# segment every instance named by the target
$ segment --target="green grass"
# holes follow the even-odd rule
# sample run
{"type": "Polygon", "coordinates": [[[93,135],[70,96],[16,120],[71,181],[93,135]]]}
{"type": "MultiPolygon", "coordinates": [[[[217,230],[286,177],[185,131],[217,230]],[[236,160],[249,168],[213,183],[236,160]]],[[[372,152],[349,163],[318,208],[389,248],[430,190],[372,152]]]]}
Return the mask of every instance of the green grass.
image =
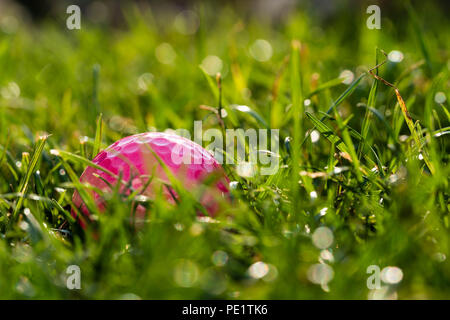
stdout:
{"type": "Polygon", "coordinates": [[[305,9],[294,10],[279,22],[266,21],[229,7],[195,6],[202,21],[196,33],[184,36],[173,27],[176,11],[140,10],[132,6],[123,8],[125,21],[120,28],[82,19],[82,30],[67,31],[64,18],[35,23],[21,23],[13,33],[0,32],[0,298],[75,299],[81,298],[208,299],[366,299],[373,294],[367,287],[367,266],[396,266],[403,271],[403,281],[394,285],[382,284],[389,289],[384,297],[408,298],[450,298],[449,153],[450,116],[448,99],[450,26],[446,17],[431,1],[414,10],[414,6],[395,7],[400,16],[382,10],[382,30],[367,30],[365,9],[351,11],[344,6],[327,22],[305,9]],[[125,199],[117,191],[107,195],[108,211],[100,214],[78,178],[95,154],[119,138],[138,132],[183,128],[193,131],[194,120],[202,120],[205,128],[280,128],[280,170],[273,176],[240,177],[234,165],[224,165],[229,176],[238,185],[233,190],[233,202],[213,221],[196,217],[197,205],[189,193],[181,190],[178,205],[168,205],[161,195],[152,200],[141,199],[151,212],[144,227],[136,232],[129,221],[136,193],[125,199]],[[96,218],[89,228],[83,231],[70,215],[72,193],[77,188],[96,218]],[[269,61],[254,60],[250,48],[256,39],[266,39],[274,51],[269,61]],[[326,285],[311,283],[311,273],[318,263],[328,265],[334,276],[326,285]],[[333,233],[333,242],[327,251],[317,248],[312,236],[320,226],[333,233]],[[74,264],[81,267],[81,290],[66,289],[67,267],[74,264]],[[222,59],[221,78],[209,73],[202,61],[211,54],[222,59]],[[388,61],[370,74],[368,70],[386,60],[381,51],[401,50],[405,58],[399,63],[388,61]],[[355,75],[351,84],[342,83],[341,71],[350,70],[355,75]],[[260,266],[266,275],[256,280],[250,271],[260,266]],[[448,97],[442,104],[435,101],[439,91],[448,97]],[[311,142],[312,131],[321,133],[318,141],[311,142]],[[225,118],[218,117],[222,108],[228,112],[225,118]],[[235,105],[248,105],[247,111],[235,105]]]}

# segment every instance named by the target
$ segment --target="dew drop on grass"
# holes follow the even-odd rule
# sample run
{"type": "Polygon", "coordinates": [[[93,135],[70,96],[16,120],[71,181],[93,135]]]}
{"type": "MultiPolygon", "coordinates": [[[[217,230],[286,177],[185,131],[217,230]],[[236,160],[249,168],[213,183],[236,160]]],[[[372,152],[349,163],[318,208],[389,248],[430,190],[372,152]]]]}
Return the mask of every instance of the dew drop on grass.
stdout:
{"type": "Polygon", "coordinates": [[[320,249],[326,249],[331,246],[334,240],[333,232],[327,227],[324,226],[317,228],[314,232],[312,236],[312,241],[315,246],[320,249]]]}
{"type": "Polygon", "coordinates": [[[343,78],[342,84],[343,83],[348,85],[352,83],[354,78],[354,73],[352,71],[348,70],[344,70],[340,73],[339,78],[343,78]]]}
{"type": "Polygon", "coordinates": [[[227,111],[225,109],[221,109],[221,116],[222,118],[226,118],[228,115],[227,111]]]}
{"type": "Polygon", "coordinates": [[[255,279],[259,279],[264,277],[268,272],[269,270],[269,266],[265,263],[260,261],[253,264],[249,267],[248,272],[250,276],[251,277],[255,279]]]}
{"type": "Polygon", "coordinates": [[[309,234],[311,230],[310,229],[309,225],[307,223],[305,226],[305,231],[308,235],[309,234]]]}
{"type": "Polygon", "coordinates": [[[230,189],[232,190],[236,190],[238,187],[239,183],[236,181],[231,181],[229,184],[230,189]]]}
{"type": "Polygon", "coordinates": [[[435,102],[439,104],[442,104],[446,102],[446,96],[444,92],[437,92],[434,97],[435,102]]]}
{"type": "Polygon", "coordinates": [[[402,61],[404,57],[403,53],[400,51],[396,50],[392,50],[388,55],[388,60],[394,63],[398,63],[402,61]]]}
{"type": "Polygon", "coordinates": [[[223,67],[223,63],[221,59],[219,57],[212,55],[210,55],[203,59],[201,66],[205,71],[208,75],[214,76],[221,71],[223,67]]]}
{"type": "Polygon", "coordinates": [[[312,283],[320,285],[325,285],[331,281],[334,277],[334,273],[333,268],[326,264],[318,263],[320,264],[315,264],[311,266],[310,267],[307,272],[307,277],[312,283]]]}
{"type": "Polygon", "coordinates": [[[197,282],[199,275],[199,270],[197,266],[194,262],[190,260],[186,260],[182,259],[176,265],[174,271],[174,280],[177,285],[181,287],[191,287],[197,282]]]}
{"type": "Polygon", "coordinates": [[[26,232],[29,230],[29,224],[26,222],[25,221],[21,221],[19,225],[20,229],[26,232]]]}
{"type": "Polygon", "coordinates": [[[403,273],[401,269],[395,266],[390,266],[383,268],[381,272],[381,280],[386,283],[389,284],[396,284],[400,282],[403,278],[403,273]]]}
{"type": "Polygon", "coordinates": [[[249,50],[250,54],[254,59],[258,61],[263,62],[267,61],[272,57],[273,51],[271,44],[267,41],[263,39],[257,39],[251,46],[249,50]]]}
{"type": "Polygon", "coordinates": [[[148,89],[152,82],[154,77],[153,74],[149,73],[145,73],[141,75],[140,75],[137,82],[138,82],[137,84],[139,93],[144,93],[148,91],[148,89]]]}
{"type": "Polygon", "coordinates": [[[311,190],[310,195],[311,200],[316,200],[318,196],[317,192],[316,191],[312,191],[311,190]]]}
{"type": "Polygon", "coordinates": [[[320,212],[320,216],[325,216],[327,212],[328,208],[326,207],[325,207],[321,209],[320,212]]]}
{"type": "Polygon", "coordinates": [[[212,260],[213,264],[220,267],[225,265],[227,263],[228,259],[228,254],[225,252],[221,250],[218,250],[214,252],[212,256],[212,260]]]}
{"type": "Polygon", "coordinates": [[[316,143],[318,142],[320,138],[320,134],[317,130],[313,130],[310,135],[312,143],[316,143]]]}
{"type": "Polygon", "coordinates": [[[334,257],[331,251],[329,250],[322,250],[320,253],[320,258],[323,260],[328,261],[332,263],[334,262],[334,257]]]}
{"type": "Polygon", "coordinates": [[[178,231],[183,231],[184,229],[184,225],[180,223],[176,223],[175,225],[174,223],[174,228],[178,231]]]}

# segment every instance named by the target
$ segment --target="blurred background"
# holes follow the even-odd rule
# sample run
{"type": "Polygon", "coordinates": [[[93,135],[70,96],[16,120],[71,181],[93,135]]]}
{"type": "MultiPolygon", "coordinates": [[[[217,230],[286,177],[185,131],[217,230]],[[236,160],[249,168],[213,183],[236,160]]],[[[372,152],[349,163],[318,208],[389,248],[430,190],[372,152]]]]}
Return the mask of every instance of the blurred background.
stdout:
{"type": "MultiPolygon", "coordinates": [[[[280,0],[276,1],[266,0],[249,0],[245,1],[231,0],[208,1],[186,0],[171,0],[167,1],[145,0],[122,1],[118,0],[99,1],[80,0],[76,1],[62,0],[44,0],[40,1],[26,0],[0,0],[1,15],[5,16],[14,12],[15,17],[25,22],[32,20],[37,21],[49,19],[60,20],[67,7],[72,4],[78,5],[81,9],[85,19],[90,22],[104,24],[110,26],[123,26],[126,20],[123,9],[133,6],[143,9],[149,8],[159,15],[166,17],[187,9],[197,8],[203,6],[215,8],[216,15],[220,15],[220,8],[232,9],[244,17],[255,16],[267,23],[280,23],[298,9],[307,10],[308,14],[324,24],[341,19],[346,16],[353,15],[364,12],[367,6],[374,4],[380,6],[383,12],[383,18],[399,21],[406,19],[404,1],[397,1],[379,0],[375,1],[357,0],[338,0],[334,1],[320,0],[280,0]]],[[[445,0],[423,1],[412,0],[408,1],[422,13],[426,13],[427,9],[431,7],[448,13],[450,9],[450,2],[445,0]]]]}

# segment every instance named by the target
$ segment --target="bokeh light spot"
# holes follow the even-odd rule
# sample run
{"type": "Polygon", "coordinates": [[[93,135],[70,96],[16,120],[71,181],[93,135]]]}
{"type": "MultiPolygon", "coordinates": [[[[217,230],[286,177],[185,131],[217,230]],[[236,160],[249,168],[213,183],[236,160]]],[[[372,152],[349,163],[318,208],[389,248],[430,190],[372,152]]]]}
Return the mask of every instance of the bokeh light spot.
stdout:
{"type": "Polygon", "coordinates": [[[315,230],[312,236],[312,241],[315,246],[320,249],[326,249],[331,246],[334,240],[333,232],[327,227],[323,226],[324,227],[320,227],[315,230]]]}

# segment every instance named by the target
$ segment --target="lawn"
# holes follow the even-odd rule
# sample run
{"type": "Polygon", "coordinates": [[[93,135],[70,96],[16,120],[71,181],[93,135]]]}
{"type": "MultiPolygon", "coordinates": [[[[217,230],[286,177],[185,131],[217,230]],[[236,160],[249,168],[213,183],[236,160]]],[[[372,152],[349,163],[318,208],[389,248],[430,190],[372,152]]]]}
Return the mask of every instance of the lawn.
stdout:
{"type": "Polygon", "coordinates": [[[367,4],[350,5],[349,1],[338,1],[326,10],[313,1],[273,15],[248,5],[195,3],[190,7],[127,4],[115,9],[100,3],[82,8],[81,30],[68,30],[65,6],[44,19],[32,19],[10,6],[0,12],[0,299],[28,299],[449,299],[450,293],[449,156],[450,112],[449,108],[450,26],[443,2],[399,2],[381,7],[381,29],[367,28],[367,4]],[[232,199],[215,217],[198,216],[198,205],[186,190],[180,190],[176,205],[168,203],[163,195],[157,194],[154,199],[126,197],[116,190],[104,195],[107,206],[106,212],[92,212],[93,222],[84,229],[71,216],[73,192],[90,188],[79,183],[79,176],[97,153],[119,139],[140,132],[186,129],[193,134],[195,121],[202,121],[203,129],[279,129],[278,171],[270,175],[261,174],[260,167],[249,173],[232,164],[224,164],[230,183],[232,199]],[[144,225],[136,229],[129,221],[137,200],[149,209],[144,225]],[[70,289],[71,266],[79,266],[81,289],[70,289]]]}

